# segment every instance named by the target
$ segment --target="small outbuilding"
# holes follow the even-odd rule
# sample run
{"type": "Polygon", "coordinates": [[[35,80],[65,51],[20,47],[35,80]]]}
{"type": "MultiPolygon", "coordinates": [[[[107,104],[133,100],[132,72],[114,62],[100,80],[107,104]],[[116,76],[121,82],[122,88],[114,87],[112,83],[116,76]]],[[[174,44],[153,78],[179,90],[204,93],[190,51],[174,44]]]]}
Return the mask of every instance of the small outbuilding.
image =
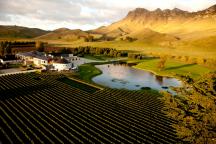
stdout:
{"type": "Polygon", "coordinates": [[[61,58],[54,59],[52,63],[53,69],[58,71],[69,70],[71,69],[73,65],[72,64],[72,63],[67,60],[66,59],[61,57],[61,58]]]}

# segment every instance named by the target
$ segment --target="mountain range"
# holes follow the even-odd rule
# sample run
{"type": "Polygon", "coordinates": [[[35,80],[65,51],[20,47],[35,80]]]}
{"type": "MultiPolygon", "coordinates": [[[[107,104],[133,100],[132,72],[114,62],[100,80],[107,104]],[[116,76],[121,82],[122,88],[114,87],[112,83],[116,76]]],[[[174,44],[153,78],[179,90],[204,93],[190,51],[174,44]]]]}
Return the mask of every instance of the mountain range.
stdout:
{"type": "Polygon", "coordinates": [[[164,41],[170,41],[170,42],[182,40],[196,40],[205,38],[216,37],[216,5],[211,7],[202,11],[194,12],[189,12],[181,10],[176,8],[172,10],[166,9],[165,10],[157,9],[153,11],[150,11],[142,8],[138,8],[134,10],[129,12],[127,16],[123,19],[106,27],[102,27],[92,31],[94,32],[114,37],[121,37],[130,36],[138,39],[139,40],[152,40],[153,43],[155,40],[164,41]]]}
{"type": "Polygon", "coordinates": [[[204,47],[214,47],[216,43],[216,5],[201,11],[193,12],[184,11],[177,8],[171,10],[167,9],[163,10],[159,9],[152,11],[142,8],[137,8],[134,10],[129,12],[125,18],[108,26],[103,26],[94,30],[84,31],[78,29],[76,30],[71,30],[66,28],[62,28],[52,31],[44,31],[46,30],[28,28],[15,26],[0,26],[0,38],[8,37],[23,38],[33,38],[39,40],[51,40],[74,41],[82,39],[91,35],[98,38],[103,37],[107,37],[111,38],[116,41],[124,40],[128,37],[141,42],[163,46],[167,46],[171,47],[177,45],[182,45],[183,42],[185,47],[186,44],[193,45],[200,45],[204,47]]]}

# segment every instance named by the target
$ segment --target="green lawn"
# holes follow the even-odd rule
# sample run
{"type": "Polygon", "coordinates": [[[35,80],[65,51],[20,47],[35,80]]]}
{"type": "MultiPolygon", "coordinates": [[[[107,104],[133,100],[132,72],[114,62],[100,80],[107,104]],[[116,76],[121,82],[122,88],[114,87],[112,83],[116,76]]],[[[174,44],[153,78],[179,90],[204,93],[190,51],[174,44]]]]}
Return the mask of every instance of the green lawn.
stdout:
{"type": "Polygon", "coordinates": [[[9,68],[18,68],[22,67],[22,64],[11,64],[10,63],[9,68]]]}
{"type": "Polygon", "coordinates": [[[83,80],[88,82],[92,82],[91,80],[93,77],[98,75],[102,73],[99,69],[98,69],[92,64],[86,64],[79,66],[79,68],[78,77],[83,80]]]}
{"type": "Polygon", "coordinates": [[[204,74],[211,72],[212,70],[202,66],[195,64],[188,64],[174,60],[167,60],[166,64],[165,65],[165,69],[161,71],[157,68],[157,67],[159,60],[160,59],[151,59],[147,60],[143,60],[137,65],[133,67],[135,68],[152,71],[152,72],[157,74],[160,75],[170,76],[181,75],[188,75],[193,78],[195,79],[199,77],[204,74]]]}

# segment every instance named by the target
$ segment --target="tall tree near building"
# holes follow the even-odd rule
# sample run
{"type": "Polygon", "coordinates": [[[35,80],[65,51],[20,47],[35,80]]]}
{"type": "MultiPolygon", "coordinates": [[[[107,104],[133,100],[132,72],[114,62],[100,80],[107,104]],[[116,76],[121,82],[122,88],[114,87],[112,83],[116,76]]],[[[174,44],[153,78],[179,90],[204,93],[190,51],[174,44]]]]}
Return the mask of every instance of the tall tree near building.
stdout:
{"type": "Polygon", "coordinates": [[[37,41],[36,44],[36,46],[35,46],[38,51],[40,52],[44,52],[44,43],[40,41],[37,41]]]}

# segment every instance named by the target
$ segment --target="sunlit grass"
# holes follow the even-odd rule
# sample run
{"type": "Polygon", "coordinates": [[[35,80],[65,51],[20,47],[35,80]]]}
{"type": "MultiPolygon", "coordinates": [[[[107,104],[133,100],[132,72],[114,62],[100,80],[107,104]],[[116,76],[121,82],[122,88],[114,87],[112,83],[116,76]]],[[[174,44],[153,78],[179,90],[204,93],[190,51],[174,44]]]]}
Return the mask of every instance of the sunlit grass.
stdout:
{"type": "Polygon", "coordinates": [[[92,82],[91,79],[95,76],[100,74],[103,73],[92,64],[85,64],[80,66],[79,67],[79,75],[78,73],[79,78],[83,80],[88,82],[92,82]]]}
{"type": "Polygon", "coordinates": [[[142,62],[135,66],[134,67],[139,69],[148,70],[149,70],[157,74],[162,75],[170,76],[181,75],[188,75],[195,79],[199,77],[204,74],[208,73],[212,70],[207,68],[206,67],[195,64],[188,64],[181,62],[173,60],[167,60],[164,70],[162,70],[160,71],[157,67],[159,60],[160,59],[151,59],[149,60],[142,60],[142,62]]]}
{"type": "Polygon", "coordinates": [[[137,42],[117,41],[96,42],[84,42],[81,40],[78,41],[69,42],[61,41],[47,41],[51,44],[55,46],[65,47],[69,47],[73,48],[81,46],[88,46],[106,48],[114,48],[118,50],[136,51],[136,52],[140,53],[158,55],[166,55],[183,56],[187,56],[203,58],[216,58],[216,51],[214,47],[212,46],[207,48],[201,46],[206,44],[201,42],[200,47],[197,45],[195,41],[194,41],[190,43],[187,42],[177,43],[171,47],[161,46],[155,44],[142,42],[138,41],[137,42]]]}

